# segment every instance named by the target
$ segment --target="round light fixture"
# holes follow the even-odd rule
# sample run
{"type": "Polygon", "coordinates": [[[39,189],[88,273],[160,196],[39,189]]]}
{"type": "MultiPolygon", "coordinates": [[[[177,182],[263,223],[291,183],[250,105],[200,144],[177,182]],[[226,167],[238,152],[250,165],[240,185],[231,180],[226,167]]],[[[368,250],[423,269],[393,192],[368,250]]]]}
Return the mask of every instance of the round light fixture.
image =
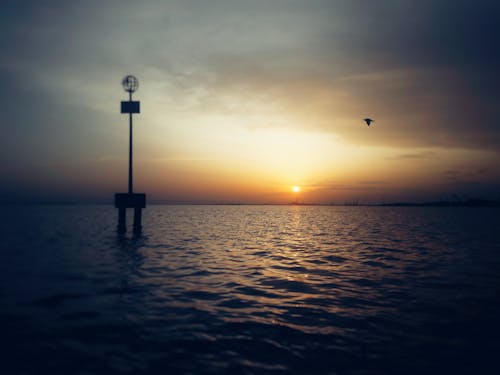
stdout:
{"type": "Polygon", "coordinates": [[[125,91],[131,93],[135,92],[138,89],[139,85],[138,79],[134,76],[132,75],[128,75],[122,79],[122,85],[125,91]]]}

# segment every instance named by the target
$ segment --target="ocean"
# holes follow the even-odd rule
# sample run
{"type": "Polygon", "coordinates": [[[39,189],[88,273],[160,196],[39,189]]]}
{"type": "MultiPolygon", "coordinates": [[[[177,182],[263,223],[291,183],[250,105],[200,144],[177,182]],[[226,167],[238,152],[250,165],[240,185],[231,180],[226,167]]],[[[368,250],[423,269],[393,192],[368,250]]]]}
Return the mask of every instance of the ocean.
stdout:
{"type": "Polygon", "coordinates": [[[271,206],[212,206],[150,205],[143,212],[143,235],[135,238],[130,232],[123,236],[116,234],[117,212],[113,207],[101,205],[2,205],[0,268],[0,374],[488,374],[498,371],[500,299],[500,208],[486,208],[271,206]]]}

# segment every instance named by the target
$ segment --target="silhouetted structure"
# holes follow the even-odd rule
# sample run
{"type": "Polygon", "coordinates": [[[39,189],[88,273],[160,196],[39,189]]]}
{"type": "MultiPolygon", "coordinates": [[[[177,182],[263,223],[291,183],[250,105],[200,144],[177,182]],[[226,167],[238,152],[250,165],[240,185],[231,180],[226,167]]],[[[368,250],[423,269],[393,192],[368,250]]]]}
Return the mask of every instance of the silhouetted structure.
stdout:
{"type": "Polygon", "coordinates": [[[132,93],[136,91],[138,87],[138,79],[130,74],[123,79],[122,84],[126,92],[129,92],[129,101],[121,101],[121,113],[129,113],[129,168],[128,189],[128,193],[115,193],[115,207],[119,209],[117,232],[122,233],[126,233],[126,208],[134,208],[134,213],[133,232],[139,235],[142,231],[142,208],[146,207],[146,193],[133,193],[133,152],[132,147],[133,139],[132,116],[133,113],[140,113],[140,101],[132,101],[132,93]]]}

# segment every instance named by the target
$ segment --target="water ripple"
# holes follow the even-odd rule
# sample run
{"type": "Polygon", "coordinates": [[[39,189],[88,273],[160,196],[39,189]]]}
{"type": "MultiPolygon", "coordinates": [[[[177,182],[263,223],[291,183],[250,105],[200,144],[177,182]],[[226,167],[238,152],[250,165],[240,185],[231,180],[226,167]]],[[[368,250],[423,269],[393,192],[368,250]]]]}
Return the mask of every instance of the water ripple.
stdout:
{"type": "Polygon", "coordinates": [[[106,207],[23,207],[12,213],[0,264],[0,290],[2,333],[9,344],[3,351],[5,359],[0,372],[8,374],[55,373],[291,373],[358,374],[479,373],[493,362],[500,294],[500,255],[497,236],[500,230],[498,209],[452,209],[261,206],[148,206],[144,218],[145,235],[141,237],[117,237],[112,233],[116,219],[114,210],[106,207]]]}

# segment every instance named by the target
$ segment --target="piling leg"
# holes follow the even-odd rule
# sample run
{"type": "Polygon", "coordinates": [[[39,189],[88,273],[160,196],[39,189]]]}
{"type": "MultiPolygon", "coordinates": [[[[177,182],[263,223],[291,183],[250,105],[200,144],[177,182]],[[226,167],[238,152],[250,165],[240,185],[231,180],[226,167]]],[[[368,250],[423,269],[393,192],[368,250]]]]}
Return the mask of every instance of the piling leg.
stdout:
{"type": "Polygon", "coordinates": [[[118,233],[122,233],[121,234],[126,232],[126,208],[124,207],[120,207],[119,209],[118,220],[118,224],[117,229],[118,233]]]}
{"type": "Polygon", "coordinates": [[[134,217],[133,230],[135,234],[140,234],[142,231],[142,222],[141,224],[142,218],[142,208],[138,207],[134,208],[134,217]]]}

